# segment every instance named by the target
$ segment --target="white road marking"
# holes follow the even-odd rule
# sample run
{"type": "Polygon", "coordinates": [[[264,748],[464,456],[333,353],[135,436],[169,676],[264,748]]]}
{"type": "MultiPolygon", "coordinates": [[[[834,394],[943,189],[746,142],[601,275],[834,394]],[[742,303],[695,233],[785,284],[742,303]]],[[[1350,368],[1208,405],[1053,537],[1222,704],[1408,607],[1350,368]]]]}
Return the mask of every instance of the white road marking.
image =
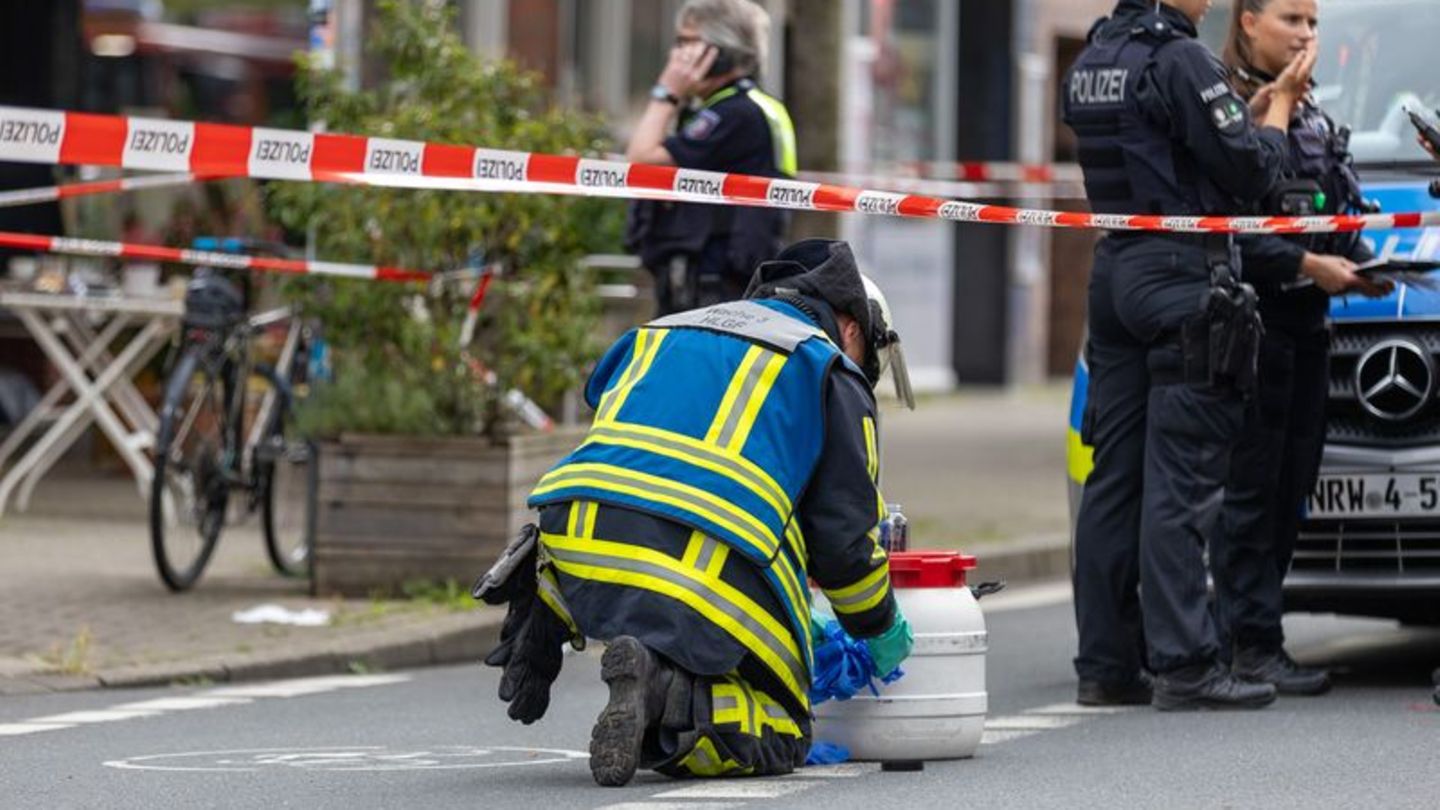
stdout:
{"type": "Polygon", "coordinates": [[[192,697],[169,697],[123,704],[113,708],[121,710],[137,710],[151,712],[185,711],[251,703],[251,698],[233,697],[215,697],[196,696],[192,697]]]}
{"type": "Polygon", "coordinates": [[[395,684],[410,680],[412,676],[401,674],[383,674],[379,675],[347,675],[297,679],[213,689],[200,694],[211,697],[285,698],[320,693],[341,689],[395,684]]]}
{"type": "Polygon", "coordinates": [[[1085,706],[1075,703],[1056,703],[1024,710],[1023,715],[1098,715],[1122,713],[1133,710],[1137,707],[1125,706],[1085,706]]]}
{"type": "Polygon", "coordinates": [[[981,610],[987,614],[1033,609],[1069,602],[1072,597],[1072,588],[1070,582],[1056,582],[1047,584],[1008,590],[987,596],[980,601],[981,610]]]}
{"type": "Polygon", "coordinates": [[[877,766],[871,763],[841,763],[841,764],[810,766],[804,767],[786,775],[784,778],[795,779],[818,778],[830,779],[837,778],[855,778],[877,770],[877,766]]]}
{"type": "Polygon", "coordinates": [[[987,719],[985,723],[985,730],[1012,731],[1019,730],[1046,731],[1070,727],[1082,722],[1083,718],[1079,717],[1048,715],[1021,715],[1019,716],[1005,716],[987,719]]]}
{"type": "Polygon", "coordinates": [[[1134,710],[1139,707],[1119,706],[1102,706],[1098,707],[1084,706],[1074,703],[1054,703],[1027,709],[1016,715],[1001,716],[987,719],[980,745],[993,745],[1024,738],[1035,734],[1074,726],[1098,716],[1117,714],[1134,710]]]}
{"type": "Polygon", "coordinates": [[[80,711],[35,718],[28,722],[47,724],[85,724],[109,722],[155,716],[160,712],[111,709],[80,711]]]}
{"type": "Polygon", "coordinates": [[[763,780],[756,781],[722,780],[709,783],[697,784],[656,794],[655,798],[666,799],[771,799],[806,790],[818,784],[799,781],[763,780]]]}
{"type": "Polygon", "coordinates": [[[0,736],[15,736],[91,724],[160,716],[164,713],[250,704],[256,698],[287,698],[316,694],[349,688],[360,688],[395,684],[411,680],[412,676],[403,674],[360,675],[353,675],[295,679],[212,689],[192,695],[167,697],[121,704],[106,709],[79,711],[41,717],[0,725],[0,736]]]}
{"type": "Polygon", "coordinates": [[[73,727],[67,724],[41,723],[30,721],[25,722],[0,724],[0,736],[14,736],[73,727]]]}
{"type": "Polygon", "coordinates": [[[1021,730],[1007,731],[986,729],[982,734],[981,745],[993,745],[1027,737],[1039,733],[1038,731],[1030,730],[1021,730]]]}
{"type": "Polygon", "coordinates": [[[381,746],[342,746],[318,748],[272,748],[199,751],[139,756],[105,762],[105,766],[120,769],[183,772],[256,772],[264,770],[288,770],[350,772],[375,772],[510,768],[557,764],[588,759],[588,753],[570,750],[500,746],[454,746],[448,745],[419,750],[391,750],[381,746]]]}
{"type": "Polygon", "coordinates": [[[603,806],[597,810],[725,810],[742,806],[742,803],[736,802],[717,803],[713,802],[700,803],[690,802],[641,802],[628,802],[603,806]]]}

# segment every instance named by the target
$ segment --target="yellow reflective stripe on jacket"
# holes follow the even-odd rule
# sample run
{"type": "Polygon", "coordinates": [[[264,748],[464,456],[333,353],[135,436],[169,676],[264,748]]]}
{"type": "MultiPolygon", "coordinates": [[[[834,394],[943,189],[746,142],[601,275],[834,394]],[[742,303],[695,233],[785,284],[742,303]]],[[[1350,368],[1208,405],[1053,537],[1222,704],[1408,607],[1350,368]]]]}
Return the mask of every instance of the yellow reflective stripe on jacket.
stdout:
{"type": "Polygon", "coordinates": [[[862,418],[862,424],[867,456],[867,471],[875,487],[877,503],[876,507],[877,519],[876,525],[867,534],[867,538],[877,545],[875,550],[879,551],[879,526],[889,514],[883,496],[878,487],[879,469],[879,458],[877,434],[874,420],[868,415],[862,418]]]}
{"type": "Polygon", "coordinates": [[[712,713],[711,722],[716,725],[735,724],[740,733],[758,736],[751,704],[738,681],[733,676],[726,676],[726,681],[722,683],[715,683],[712,688],[711,701],[712,713]]]}
{"type": "Polygon", "coordinates": [[[879,463],[878,445],[874,420],[869,415],[862,418],[862,425],[867,457],[867,472],[872,482],[878,481],[879,463]]]}
{"type": "Polygon", "coordinates": [[[660,503],[689,511],[726,529],[747,542],[766,560],[775,556],[779,542],[761,521],[744,511],[702,489],[662,477],[630,470],[613,465],[594,463],[577,463],[561,466],[546,474],[530,497],[540,496],[563,487],[591,487],[660,503]]]}
{"type": "Polygon", "coordinates": [[[792,518],[786,526],[785,537],[800,567],[808,571],[808,557],[803,534],[798,521],[792,518]]]}
{"type": "Polygon", "coordinates": [[[739,91],[737,87],[733,84],[721,89],[705,99],[701,104],[701,108],[708,108],[725,99],[736,95],[739,91]]]}
{"type": "Polygon", "coordinates": [[[825,589],[824,593],[837,613],[849,614],[862,613],[881,603],[889,591],[889,568],[887,562],[854,584],[835,590],[825,589]]]}
{"type": "Polygon", "coordinates": [[[667,334],[667,330],[639,329],[636,334],[631,360],[622,374],[619,383],[603,396],[596,416],[596,420],[609,420],[614,418],[620,411],[634,386],[645,376],[652,364],[660,346],[667,334]]]}
{"type": "Polygon", "coordinates": [[[704,439],[705,443],[737,451],[744,443],[754,422],[754,417],[773,386],[774,380],[785,363],[785,357],[758,345],[752,345],[747,351],[734,373],[704,439]],[[748,425],[746,419],[749,413],[748,425]]]}
{"type": "Polygon", "coordinates": [[[739,763],[731,758],[723,756],[719,753],[709,735],[702,735],[688,754],[677,763],[677,767],[683,769],[691,775],[700,777],[743,776],[750,774],[754,770],[753,766],[741,767],[739,763]]]}
{"type": "Polygon", "coordinates": [[[578,578],[644,589],[667,596],[686,605],[729,634],[767,666],[803,706],[808,706],[809,674],[792,631],[739,590],[717,578],[709,576],[660,552],[635,545],[541,533],[541,539],[559,571],[578,578]]]}
{"type": "Polygon", "coordinates": [[[581,639],[582,635],[560,591],[552,570],[547,566],[537,573],[537,595],[541,600],[566,626],[570,633],[572,639],[581,639]]]}
{"type": "Polygon", "coordinates": [[[753,88],[748,91],[748,97],[758,105],[768,121],[774,143],[776,168],[786,176],[793,177],[797,174],[798,165],[795,130],[788,111],[782,103],[757,88],[753,88]]]}
{"type": "Polygon", "coordinates": [[[766,502],[781,519],[788,518],[791,508],[790,501],[777,482],[761,468],[734,451],[709,445],[702,441],[680,433],[653,427],[621,422],[601,422],[597,420],[583,441],[635,448],[686,462],[737,481],[766,502]]]}
{"type": "Polygon", "coordinates": [[[572,536],[587,538],[593,537],[595,524],[599,509],[599,505],[591,501],[577,500],[571,502],[567,518],[567,532],[572,536]]]}

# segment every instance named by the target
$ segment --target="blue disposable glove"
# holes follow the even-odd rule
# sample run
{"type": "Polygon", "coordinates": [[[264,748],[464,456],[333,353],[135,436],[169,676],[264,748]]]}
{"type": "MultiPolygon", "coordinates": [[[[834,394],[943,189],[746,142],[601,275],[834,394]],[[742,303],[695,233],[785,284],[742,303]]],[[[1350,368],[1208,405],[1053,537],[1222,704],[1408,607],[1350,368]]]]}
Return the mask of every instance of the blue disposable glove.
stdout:
{"type": "Polygon", "coordinates": [[[897,605],[894,619],[890,628],[884,634],[864,640],[874,662],[873,675],[882,679],[891,674],[911,653],[914,641],[913,630],[897,605]]]}

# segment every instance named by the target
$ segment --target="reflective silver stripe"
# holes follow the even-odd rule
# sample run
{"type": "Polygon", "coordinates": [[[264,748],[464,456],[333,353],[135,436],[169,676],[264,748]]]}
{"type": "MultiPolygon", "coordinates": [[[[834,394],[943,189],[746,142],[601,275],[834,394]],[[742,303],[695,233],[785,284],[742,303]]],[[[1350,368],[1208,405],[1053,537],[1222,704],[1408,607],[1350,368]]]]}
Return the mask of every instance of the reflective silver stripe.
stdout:
{"type": "Polygon", "coordinates": [[[761,703],[762,707],[767,716],[774,719],[779,719],[788,720],[792,719],[788,711],[778,704],[761,703]]]}
{"type": "Polygon", "coordinates": [[[770,361],[779,355],[769,351],[762,351],[757,356],[747,373],[746,378],[732,405],[720,432],[717,436],[716,443],[721,446],[728,446],[738,429],[738,425],[751,400],[763,374],[770,361]]]}
{"type": "Polygon", "coordinates": [[[696,761],[696,765],[712,772],[719,769],[719,763],[711,756],[709,752],[699,745],[700,739],[705,739],[702,737],[697,740],[695,745],[688,756],[692,758],[696,761]]]}
{"type": "Polygon", "coordinates": [[[742,689],[749,704],[750,728],[753,735],[757,738],[763,737],[763,727],[760,721],[760,708],[759,701],[749,684],[737,679],[736,683],[742,689]]]}
{"type": "Polygon", "coordinates": [[[719,543],[711,537],[706,536],[702,541],[701,548],[696,560],[694,567],[698,570],[703,572],[707,569],[712,558],[718,549],[719,543]]]}
{"type": "Polygon", "coordinates": [[[889,577],[880,577],[871,587],[851,596],[842,598],[832,598],[829,591],[825,592],[828,600],[838,609],[861,603],[889,586],[889,577]]]}
{"type": "Polygon", "coordinates": [[[641,334],[637,330],[637,334],[632,343],[632,353],[630,361],[621,375],[619,382],[605,394],[596,418],[608,419],[613,408],[614,398],[638,379],[646,354],[650,351],[654,336],[648,333],[644,335],[645,341],[640,340],[641,334]]]}
{"type": "Polygon", "coordinates": [[[613,424],[593,427],[586,440],[594,438],[612,438],[654,444],[682,454],[692,455],[724,468],[735,477],[750,482],[754,487],[765,491],[768,495],[785,508],[789,508],[789,499],[777,485],[758,476],[734,459],[718,452],[645,433],[625,430],[623,424],[613,424]]]}
{"type": "MultiPolygon", "coordinates": [[[[710,605],[749,631],[768,646],[789,670],[799,688],[806,689],[810,682],[808,672],[802,663],[795,659],[785,645],[785,640],[778,638],[763,625],[737,606],[725,600],[717,593],[674,571],[644,561],[597,553],[573,551],[549,546],[550,555],[557,561],[621,570],[653,577],[683,588],[701,597],[710,605]]],[[[788,624],[787,619],[777,618],[777,623],[788,624]]]]}
{"type": "Polygon", "coordinates": [[[552,571],[544,570],[537,575],[537,585],[549,598],[549,606],[553,608],[559,613],[559,617],[573,633],[578,634],[578,627],[575,622],[572,614],[559,589],[552,571]]]}
{"type": "Polygon", "coordinates": [[[715,715],[722,711],[738,709],[740,705],[738,699],[732,696],[712,696],[712,722],[715,715]]]}
{"type": "Polygon", "coordinates": [[[588,501],[575,501],[576,519],[576,532],[577,536],[588,538],[589,536],[586,530],[586,526],[588,525],[589,511],[592,507],[592,503],[588,501]]]}
{"type": "Polygon", "coordinates": [[[800,344],[812,338],[824,338],[823,331],[796,318],[752,301],[738,301],[679,313],[664,317],[647,324],[647,328],[692,328],[719,332],[771,346],[786,354],[793,353],[800,344]]]}
{"type": "MultiPolygon", "coordinates": [[[[715,503],[702,500],[678,488],[670,488],[650,482],[635,481],[607,472],[590,469],[576,469],[561,467],[553,477],[546,477],[541,486],[548,489],[558,489],[566,486],[571,478],[589,479],[629,487],[648,488],[688,504],[698,514],[702,515],[707,512],[718,512],[735,523],[745,526],[762,541],[768,541],[769,530],[756,518],[726,502],[715,503]],[[753,523],[760,524],[758,532],[755,526],[747,525],[753,523]]],[[[762,563],[767,563],[776,550],[772,544],[758,548],[757,552],[762,555],[762,563]]]]}

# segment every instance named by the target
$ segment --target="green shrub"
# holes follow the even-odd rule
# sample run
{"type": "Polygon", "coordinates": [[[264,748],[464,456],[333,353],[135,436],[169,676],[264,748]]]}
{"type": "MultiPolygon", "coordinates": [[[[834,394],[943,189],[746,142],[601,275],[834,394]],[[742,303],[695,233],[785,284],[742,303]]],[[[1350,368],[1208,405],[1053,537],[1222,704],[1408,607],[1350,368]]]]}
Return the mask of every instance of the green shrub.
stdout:
{"type": "MultiPolygon", "coordinates": [[[[306,314],[318,317],[332,352],[335,383],[318,388],[301,409],[301,427],[321,436],[347,431],[416,434],[501,434],[514,425],[499,408],[498,393],[515,386],[552,412],[567,391],[574,390],[599,348],[592,338],[600,306],[578,261],[586,252],[618,250],[621,202],[546,195],[398,189],[324,184],[272,183],[266,200],[272,215],[293,231],[311,233],[319,257],[443,272],[463,267],[477,256],[506,268],[491,290],[470,354],[498,375],[499,386],[482,386],[457,345],[468,295],[454,285],[410,285],[301,277],[288,282],[287,294],[306,314]]],[[[381,0],[369,54],[385,67],[386,79],[373,89],[349,90],[338,72],[318,69],[302,57],[299,90],[310,118],[334,132],[549,153],[596,153],[606,148],[599,122],[592,117],[550,106],[539,77],[508,62],[482,61],[468,51],[453,30],[453,9],[415,0],[381,0]]]]}

